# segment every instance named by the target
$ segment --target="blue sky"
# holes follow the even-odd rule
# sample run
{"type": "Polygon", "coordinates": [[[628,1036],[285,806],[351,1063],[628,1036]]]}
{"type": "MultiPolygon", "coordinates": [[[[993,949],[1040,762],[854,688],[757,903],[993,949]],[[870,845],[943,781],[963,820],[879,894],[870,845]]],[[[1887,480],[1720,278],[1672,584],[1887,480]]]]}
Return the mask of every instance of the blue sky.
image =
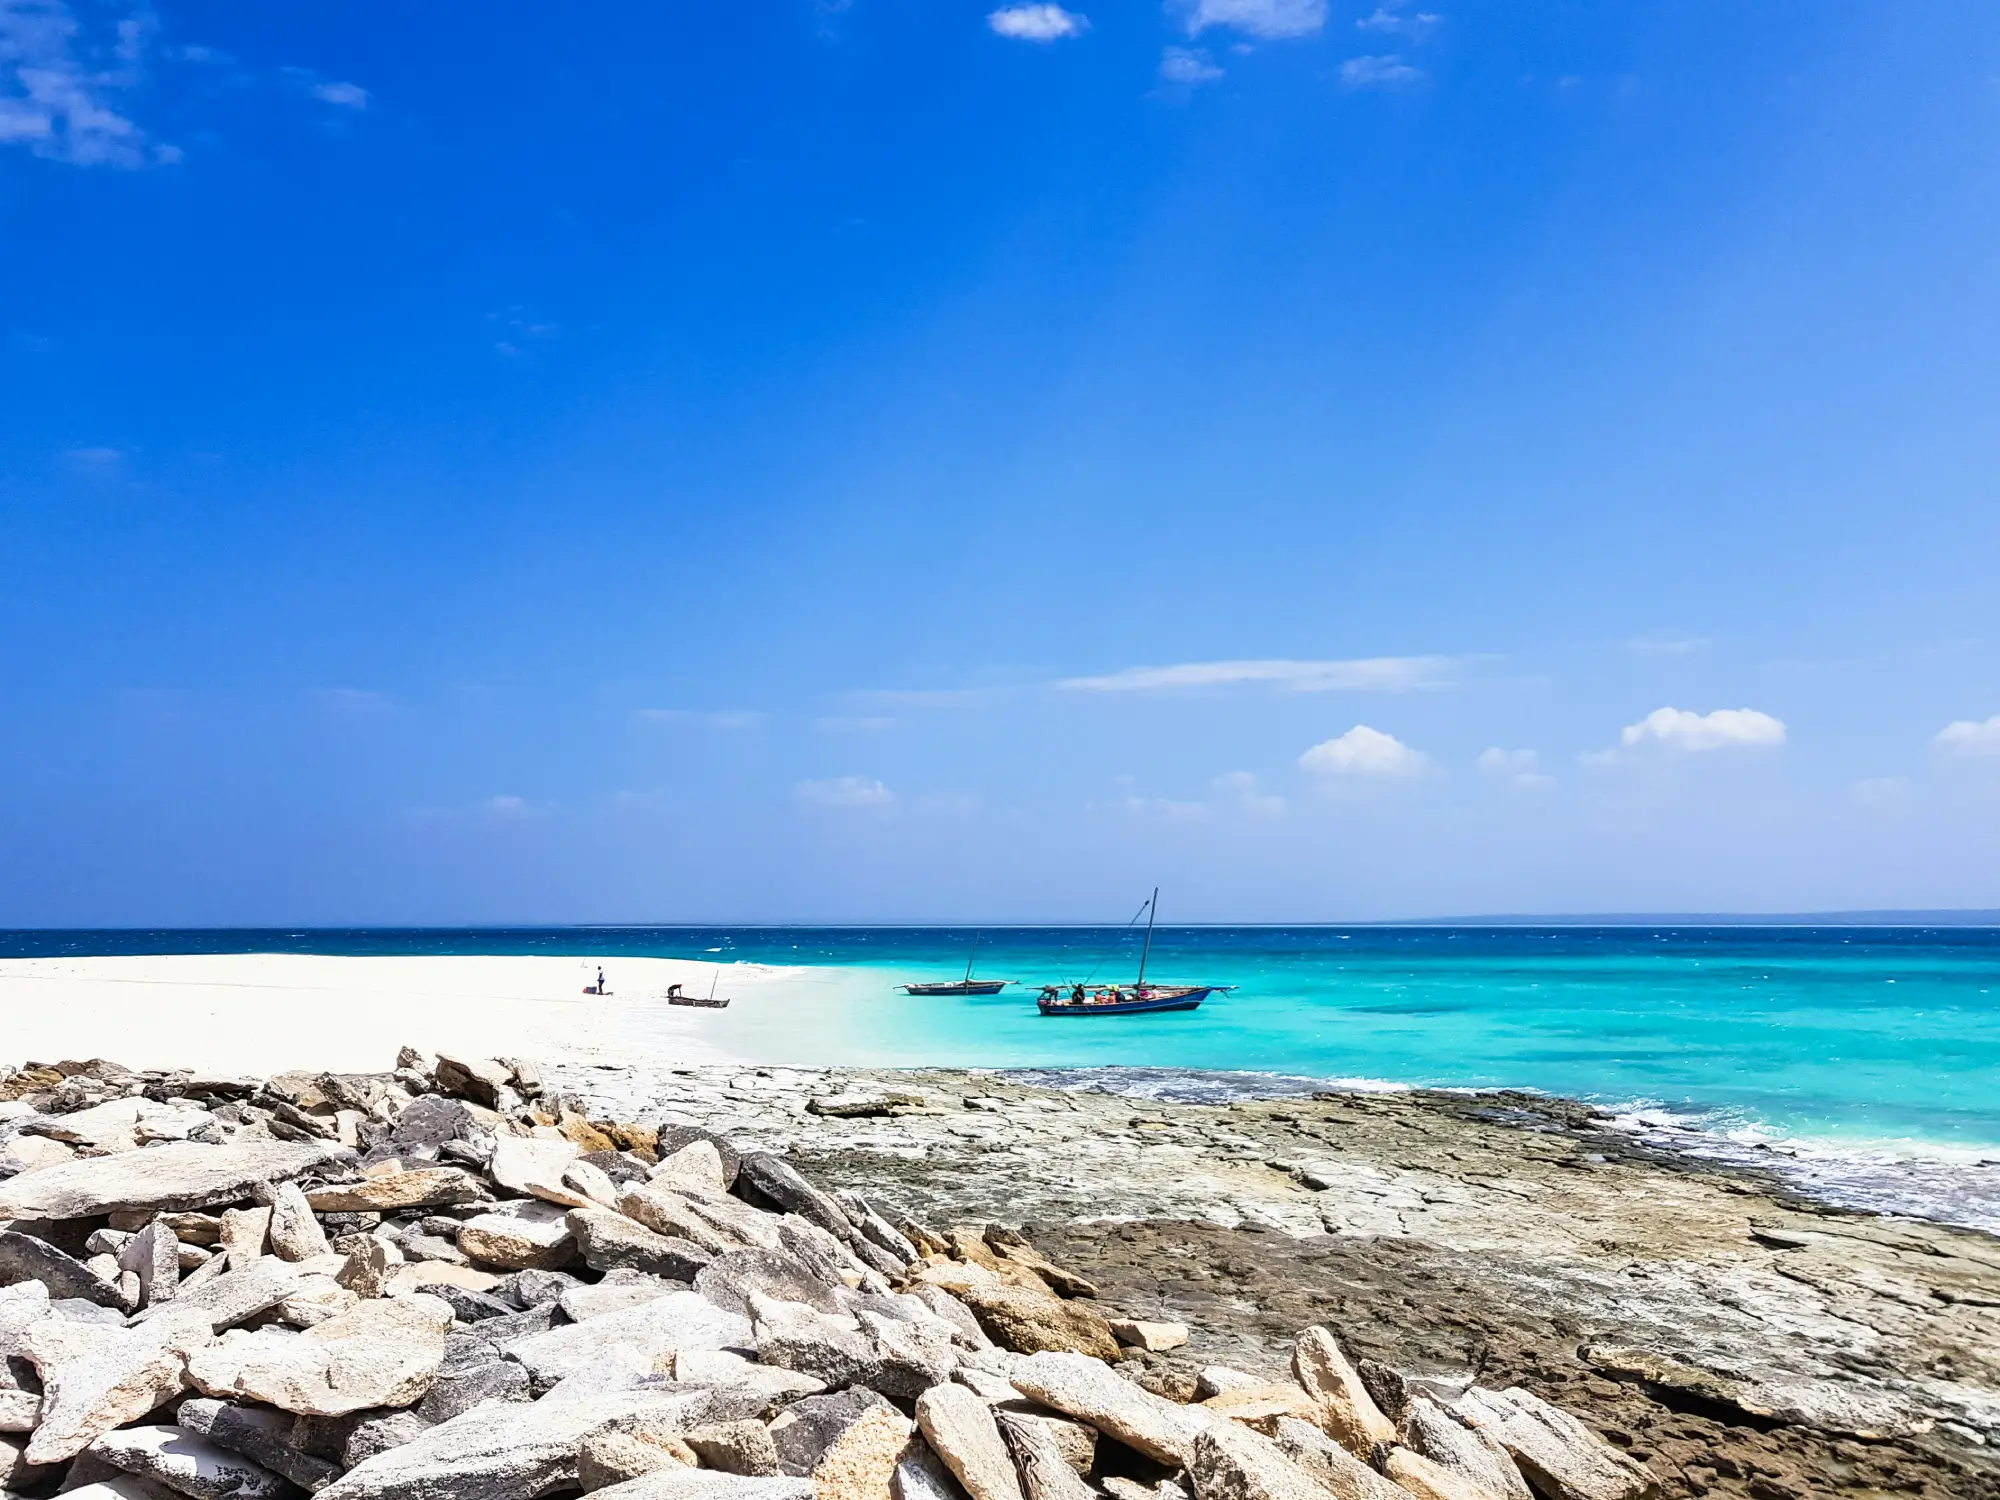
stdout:
{"type": "Polygon", "coordinates": [[[1488,912],[2000,906],[2000,13],[1972,4],[1487,4],[1248,0],[1017,6],[902,0],[434,7],[0,2],[0,924],[656,920],[1119,920],[1157,882],[1170,919],[1291,920],[1488,912]]]}

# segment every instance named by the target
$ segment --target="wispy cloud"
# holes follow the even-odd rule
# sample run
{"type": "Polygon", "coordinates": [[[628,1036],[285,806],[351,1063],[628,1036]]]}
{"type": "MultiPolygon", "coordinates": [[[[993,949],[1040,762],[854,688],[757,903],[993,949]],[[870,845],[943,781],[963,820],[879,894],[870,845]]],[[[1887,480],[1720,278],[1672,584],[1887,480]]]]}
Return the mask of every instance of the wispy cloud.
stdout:
{"type": "Polygon", "coordinates": [[[664,708],[651,708],[636,710],[633,717],[643,723],[686,727],[728,732],[755,729],[765,722],[766,716],[761,712],[735,709],[702,711],[664,708]]]}
{"type": "Polygon", "coordinates": [[[110,476],[122,470],[128,456],[123,450],[113,447],[82,447],[65,450],[61,455],[63,464],[77,474],[101,478],[110,476]]]}
{"type": "Polygon", "coordinates": [[[888,806],[896,800],[893,792],[877,779],[855,776],[843,776],[834,778],[802,780],[794,786],[795,795],[802,803],[823,808],[879,808],[888,806]]]}
{"type": "Polygon", "coordinates": [[[523,820],[531,816],[535,810],[525,798],[511,794],[498,794],[485,799],[480,805],[480,811],[487,820],[500,823],[511,823],[523,820]]]}
{"type": "Polygon", "coordinates": [[[1017,40],[1046,43],[1079,35],[1089,27],[1087,18],[1053,3],[1028,3],[1001,7],[989,13],[987,20],[990,29],[999,35],[1017,40]]]}
{"type": "Polygon", "coordinates": [[[1179,8],[1186,10],[1186,30],[1190,36],[1198,35],[1212,27],[1222,27],[1270,40],[1293,38],[1319,33],[1323,28],[1326,16],[1325,0],[1190,0],[1179,8]]]}
{"type": "Polygon", "coordinates": [[[1191,86],[1213,81],[1224,76],[1224,70],[1214,64],[1206,50],[1168,46],[1164,50],[1159,70],[1160,76],[1165,82],[1191,86]]]}
{"type": "Polygon", "coordinates": [[[312,85],[309,91],[313,97],[320,101],[337,107],[359,111],[367,108],[371,97],[368,90],[353,83],[341,81],[322,81],[312,85]]]}
{"type": "Polygon", "coordinates": [[[21,145],[40,157],[75,165],[133,168],[179,160],[178,149],[150,142],[145,131],[123,112],[122,96],[144,80],[143,57],[151,32],[150,22],[136,15],[120,21],[108,36],[91,36],[62,0],[0,0],[0,145],[21,145]]]}
{"type": "Polygon", "coordinates": [[[1476,764],[1481,771],[1523,790],[1546,790],[1556,785],[1555,778],[1539,770],[1539,754],[1533,749],[1507,749],[1491,746],[1477,757],[1476,764]]]}
{"type": "Polygon", "coordinates": [[[1299,757],[1300,768],[1319,776],[1406,779],[1421,775],[1429,766],[1428,757],[1389,734],[1359,723],[1344,734],[1312,746],[1299,757]]]}
{"type": "Polygon", "coordinates": [[[901,721],[890,716],[874,715],[821,715],[812,720],[814,728],[831,733],[881,733],[897,728],[901,721]]]}
{"type": "MultiPolygon", "coordinates": [[[[1180,824],[1211,823],[1232,818],[1264,822],[1284,816],[1288,805],[1283,797],[1264,791],[1254,773],[1237,770],[1212,779],[1206,797],[1180,798],[1145,796],[1133,791],[1111,804],[1092,804],[1092,811],[1109,810],[1129,817],[1180,824]]],[[[1119,784],[1130,787],[1133,778],[1120,776],[1119,784]]]]}
{"type": "Polygon", "coordinates": [[[1713,640],[1705,637],[1652,635],[1633,639],[1625,643],[1628,650],[1649,655],[1686,655],[1712,646],[1713,640]]]}
{"type": "Polygon", "coordinates": [[[1402,691],[1448,686],[1456,663],[1451,657],[1423,656],[1314,661],[1282,659],[1235,660],[1135,667],[1104,675],[1067,678],[1056,684],[1062,690],[1098,692],[1141,692],[1261,684],[1289,692],[1360,691],[1402,691]]]}
{"type": "Polygon", "coordinates": [[[1347,88],[1391,87],[1415,82],[1424,76],[1421,70],[1408,64],[1399,55],[1365,55],[1349,59],[1340,64],[1339,75],[1341,83],[1347,88]]]}
{"type": "Polygon", "coordinates": [[[1951,722],[1933,738],[1935,747],[1951,755],[1972,758],[2000,757],[2000,715],[1995,715],[1983,721],[1964,720],[1951,722]]]}
{"type": "Polygon", "coordinates": [[[1441,23],[1442,17],[1433,13],[1408,11],[1400,0],[1380,5],[1369,15],[1356,20],[1356,29],[1379,33],[1404,35],[1415,41],[1422,41],[1441,23]]]}
{"type": "Polygon", "coordinates": [[[1891,809],[1904,807],[1912,801],[1913,787],[1908,778],[1898,776],[1860,778],[1850,784],[1849,793],[1855,801],[1866,808],[1891,809]]]}

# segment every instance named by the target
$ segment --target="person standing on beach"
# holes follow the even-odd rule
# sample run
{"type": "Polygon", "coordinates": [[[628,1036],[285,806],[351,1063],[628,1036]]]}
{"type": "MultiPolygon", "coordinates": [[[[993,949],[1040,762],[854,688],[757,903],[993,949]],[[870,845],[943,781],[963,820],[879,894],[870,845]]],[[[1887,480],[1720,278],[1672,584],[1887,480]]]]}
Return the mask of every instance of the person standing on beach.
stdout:
{"type": "Polygon", "coordinates": [[[596,990],[598,994],[603,995],[606,991],[606,985],[604,971],[600,965],[597,972],[597,979],[596,990]]]}

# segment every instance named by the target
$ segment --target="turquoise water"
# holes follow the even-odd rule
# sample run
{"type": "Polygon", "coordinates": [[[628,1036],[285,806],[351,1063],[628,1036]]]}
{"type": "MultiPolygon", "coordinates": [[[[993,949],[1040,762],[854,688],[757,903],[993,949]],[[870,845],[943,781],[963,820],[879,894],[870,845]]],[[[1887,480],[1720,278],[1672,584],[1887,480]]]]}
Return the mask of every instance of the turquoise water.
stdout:
{"type": "Polygon", "coordinates": [[[121,952],[564,953],[602,958],[615,985],[621,955],[831,966],[787,1011],[746,1003],[708,1017],[716,1045],[735,1054],[797,1063],[1174,1070],[1084,1077],[1144,1091],[1192,1093],[1288,1087],[1282,1079],[1216,1079],[1220,1073],[1275,1074],[1303,1082],[1522,1087],[1585,1098],[1625,1111],[1638,1131],[1699,1133],[1717,1150],[1781,1146],[1806,1174],[1892,1173],[1912,1152],[1954,1169],[1932,1183],[1950,1217],[1986,1219],[1986,1212],[1951,1210],[1953,1194],[2000,1206],[2000,932],[1989,928],[1161,928],[1149,974],[1160,981],[1237,985],[1191,1014],[1046,1020],[1034,1011],[1033,986],[1088,978],[1130,980],[1138,959],[1138,934],[1104,929],[1013,929],[983,933],[978,973],[1023,981],[995,998],[911,999],[893,988],[904,980],[957,977],[972,942],[971,930],[716,928],[296,932],[0,933],[0,956],[121,952]]]}

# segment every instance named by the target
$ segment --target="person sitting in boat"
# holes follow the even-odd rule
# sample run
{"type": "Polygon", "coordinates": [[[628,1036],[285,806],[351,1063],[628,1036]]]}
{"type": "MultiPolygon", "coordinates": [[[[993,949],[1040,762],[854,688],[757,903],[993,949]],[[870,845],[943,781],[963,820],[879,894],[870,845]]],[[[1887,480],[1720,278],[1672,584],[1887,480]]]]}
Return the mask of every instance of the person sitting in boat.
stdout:
{"type": "Polygon", "coordinates": [[[1086,1002],[1086,989],[1082,983],[1078,983],[1073,992],[1071,998],[1072,1003],[1081,1004],[1086,1002]]]}

